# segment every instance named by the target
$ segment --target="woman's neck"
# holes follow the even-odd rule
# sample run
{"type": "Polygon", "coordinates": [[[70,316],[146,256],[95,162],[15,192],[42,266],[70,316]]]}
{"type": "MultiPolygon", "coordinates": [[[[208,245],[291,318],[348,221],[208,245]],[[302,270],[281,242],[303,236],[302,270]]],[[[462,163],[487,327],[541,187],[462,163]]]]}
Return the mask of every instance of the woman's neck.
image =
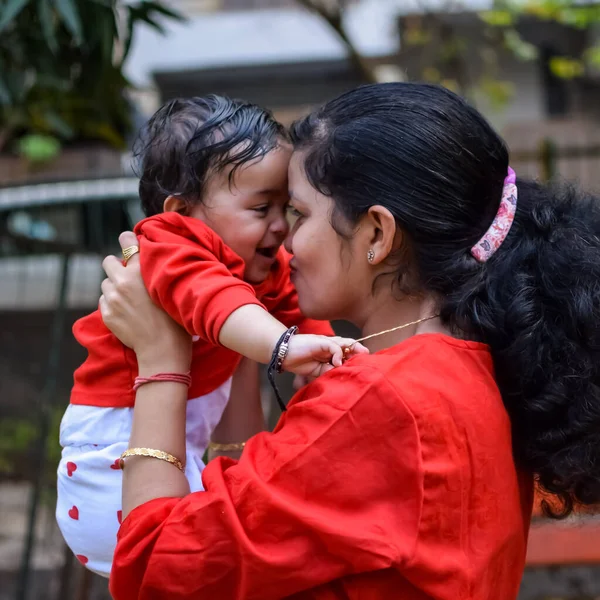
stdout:
{"type": "Polygon", "coordinates": [[[365,317],[361,328],[363,337],[379,333],[386,330],[424,319],[428,320],[372,338],[363,343],[373,353],[394,346],[414,335],[426,333],[444,333],[450,335],[449,331],[442,324],[439,318],[430,319],[437,314],[436,304],[431,298],[409,299],[399,301],[388,294],[374,297],[365,311],[365,317]]]}

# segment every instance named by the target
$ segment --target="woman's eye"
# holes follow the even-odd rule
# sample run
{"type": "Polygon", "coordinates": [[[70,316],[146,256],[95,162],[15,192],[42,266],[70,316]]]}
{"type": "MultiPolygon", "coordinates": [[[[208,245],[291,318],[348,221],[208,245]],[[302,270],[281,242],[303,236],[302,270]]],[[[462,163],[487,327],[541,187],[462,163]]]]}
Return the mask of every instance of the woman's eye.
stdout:
{"type": "Polygon", "coordinates": [[[303,217],[302,213],[300,213],[297,209],[292,206],[288,206],[287,209],[288,214],[295,218],[299,218],[303,217]]]}

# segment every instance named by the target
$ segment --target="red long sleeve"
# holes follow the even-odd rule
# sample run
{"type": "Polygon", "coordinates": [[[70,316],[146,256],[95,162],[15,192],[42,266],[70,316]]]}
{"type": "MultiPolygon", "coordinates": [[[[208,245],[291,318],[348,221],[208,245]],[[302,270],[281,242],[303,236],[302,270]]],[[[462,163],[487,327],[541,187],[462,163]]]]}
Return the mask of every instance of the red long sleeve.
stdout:
{"type": "MultiPolygon", "coordinates": [[[[269,277],[263,284],[254,287],[243,280],[244,264],[241,258],[222,242],[220,237],[201,221],[170,212],[148,218],[134,228],[140,243],[140,260],[142,276],[153,300],[192,335],[199,337],[193,348],[191,399],[206,395],[225,382],[233,373],[241,357],[236,353],[217,344],[222,326],[233,311],[247,304],[256,304],[268,310],[286,326],[298,325],[303,333],[334,334],[329,323],[304,318],[299,309],[296,291],[290,281],[289,256],[281,251],[269,277]]],[[[137,364],[134,353],[125,347],[104,325],[99,310],[75,322],[73,332],[78,342],[88,350],[88,359],[75,372],[71,403],[98,406],[133,406],[135,396],[132,389],[134,379],[137,374],[137,364]]]]}
{"type": "Polygon", "coordinates": [[[296,396],[274,433],[263,433],[249,440],[239,463],[221,458],[208,464],[203,476],[206,490],[180,499],[157,499],[135,509],[122,523],[109,586],[115,600],[194,600],[211,599],[244,600],[348,598],[352,600],[429,600],[514,600],[523,570],[531,497],[531,480],[518,474],[512,459],[509,422],[494,382],[490,354],[479,345],[444,340],[444,336],[420,336],[377,355],[357,358],[319,379],[296,396]]]}
{"type": "Polygon", "coordinates": [[[200,220],[188,218],[172,212],[155,216],[141,222],[134,228],[140,242],[140,261],[143,279],[154,302],[160,306],[192,335],[196,335],[214,345],[218,345],[219,332],[223,324],[236,309],[248,304],[264,305],[257,299],[256,293],[251,285],[243,281],[244,262],[221,241],[219,237],[200,220]]]}

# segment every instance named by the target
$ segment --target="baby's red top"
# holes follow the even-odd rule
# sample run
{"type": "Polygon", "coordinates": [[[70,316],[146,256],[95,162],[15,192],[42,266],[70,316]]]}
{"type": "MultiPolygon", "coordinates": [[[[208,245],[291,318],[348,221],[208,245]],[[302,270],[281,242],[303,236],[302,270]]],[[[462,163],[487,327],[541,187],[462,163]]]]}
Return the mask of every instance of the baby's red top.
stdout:
{"type": "MultiPolygon", "coordinates": [[[[244,261],[226,245],[216,233],[200,220],[169,212],[142,220],[135,229],[140,245],[140,261],[142,276],[152,299],[192,335],[200,338],[194,342],[192,364],[192,384],[188,397],[195,398],[211,392],[230,378],[240,359],[239,354],[218,345],[220,328],[234,311],[244,305],[255,304],[263,307],[286,326],[298,325],[302,333],[334,335],[329,323],[304,318],[299,310],[297,294],[290,280],[289,255],[281,248],[268,278],[257,287],[243,281],[244,261]]],[[[88,350],[88,358],[75,372],[71,403],[107,407],[125,407],[134,405],[133,381],[137,375],[137,362],[134,352],[124,346],[104,325],[100,312],[96,311],[74,323],[73,332],[78,342],[88,350]]]]}

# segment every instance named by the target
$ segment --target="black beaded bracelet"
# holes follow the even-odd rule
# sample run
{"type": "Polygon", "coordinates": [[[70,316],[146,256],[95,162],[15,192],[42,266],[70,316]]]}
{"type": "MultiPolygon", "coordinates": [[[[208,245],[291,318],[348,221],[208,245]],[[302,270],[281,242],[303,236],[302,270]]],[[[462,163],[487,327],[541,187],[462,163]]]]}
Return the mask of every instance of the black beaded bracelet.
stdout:
{"type": "Polygon", "coordinates": [[[282,412],[287,410],[286,406],[283,401],[275,382],[275,374],[280,374],[282,371],[282,367],[289,350],[289,342],[292,336],[297,333],[299,327],[295,326],[288,329],[279,339],[274,348],[270,363],[269,362],[267,373],[268,379],[274,391],[277,402],[282,412]]]}

